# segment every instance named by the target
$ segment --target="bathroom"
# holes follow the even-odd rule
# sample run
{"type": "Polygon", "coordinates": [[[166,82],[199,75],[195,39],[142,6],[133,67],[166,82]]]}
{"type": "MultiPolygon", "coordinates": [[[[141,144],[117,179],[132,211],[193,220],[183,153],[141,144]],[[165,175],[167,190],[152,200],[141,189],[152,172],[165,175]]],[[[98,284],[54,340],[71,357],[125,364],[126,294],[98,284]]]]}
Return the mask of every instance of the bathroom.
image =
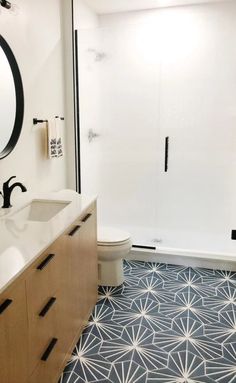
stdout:
{"type": "MultiPolygon", "coordinates": [[[[12,104],[6,101],[6,89],[3,87],[1,137],[7,132],[10,139],[14,124],[13,115],[21,113],[10,148],[0,142],[0,191],[7,206],[7,192],[13,206],[0,209],[1,242],[0,315],[0,349],[1,383],[19,383],[19,368],[22,374],[20,383],[45,381],[49,383],[100,382],[116,383],[185,382],[236,382],[236,291],[235,235],[236,189],[234,165],[236,161],[235,105],[236,87],[235,67],[236,3],[232,0],[74,0],[54,0],[39,2],[35,0],[16,0],[10,3],[0,0],[0,34],[10,49],[16,61],[22,83],[22,95],[18,97],[18,108],[14,96],[12,104]],[[72,340],[56,342],[57,334],[39,341],[41,328],[45,325],[31,316],[30,305],[42,313],[44,300],[37,309],[35,301],[41,300],[31,273],[36,261],[63,248],[66,255],[69,245],[74,256],[72,260],[63,259],[59,275],[52,278],[54,293],[44,290],[47,309],[52,305],[46,320],[62,310],[64,317],[81,316],[76,329],[70,331],[70,323],[59,331],[72,340]],[[15,283],[22,284],[19,294],[26,294],[23,321],[11,322],[11,291],[15,283]],[[48,136],[54,123],[59,130],[63,148],[62,155],[51,159],[47,152],[48,136]],[[18,348],[7,343],[8,334],[14,334],[19,325],[28,338],[24,348],[19,334],[18,348]],[[21,369],[15,360],[21,348],[31,356],[25,359],[22,352],[21,369]],[[84,299],[88,302],[78,312],[72,306],[84,299]],[[66,354],[55,357],[62,348],[61,343],[69,345],[66,354]],[[101,252],[106,250],[115,260],[102,259],[101,252]],[[32,210],[18,210],[33,200],[32,210]],[[76,277],[76,271],[90,274],[87,278],[76,277]],[[41,344],[36,351],[28,352],[36,341],[41,344]],[[41,222],[29,217],[34,209],[41,222]],[[62,298],[71,278],[74,284],[62,298]],[[91,259],[78,257],[80,253],[91,254],[91,259]],[[10,188],[19,182],[23,187],[10,188]],[[94,235],[97,221],[98,238],[94,235]],[[61,277],[64,268],[67,278],[61,277]],[[39,360],[43,353],[47,360],[39,360]]],[[[1,82],[5,84],[9,80],[3,68],[1,82]]],[[[16,94],[19,87],[19,75],[15,85],[16,94]]]]}

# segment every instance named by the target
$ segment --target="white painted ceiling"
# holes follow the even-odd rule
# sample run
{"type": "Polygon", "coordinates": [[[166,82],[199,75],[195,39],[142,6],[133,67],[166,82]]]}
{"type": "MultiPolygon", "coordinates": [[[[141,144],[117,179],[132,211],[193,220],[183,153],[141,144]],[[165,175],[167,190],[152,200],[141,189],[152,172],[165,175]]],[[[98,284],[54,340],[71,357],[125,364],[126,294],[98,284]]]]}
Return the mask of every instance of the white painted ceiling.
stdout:
{"type": "Polygon", "coordinates": [[[111,13],[131,11],[149,9],[157,8],[162,7],[166,7],[186,5],[190,5],[207,3],[224,2],[229,0],[84,0],[96,13],[101,14],[106,14],[111,13]]]}

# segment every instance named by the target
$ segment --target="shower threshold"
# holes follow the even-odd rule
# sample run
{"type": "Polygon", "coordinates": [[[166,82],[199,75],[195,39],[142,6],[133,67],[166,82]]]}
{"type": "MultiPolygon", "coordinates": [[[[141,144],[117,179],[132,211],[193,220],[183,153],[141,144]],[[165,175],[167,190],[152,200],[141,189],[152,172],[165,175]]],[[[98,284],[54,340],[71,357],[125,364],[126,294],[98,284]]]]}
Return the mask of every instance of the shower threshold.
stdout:
{"type": "Polygon", "coordinates": [[[150,246],[134,245],[132,248],[130,255],[130,259],[135,260],[154,262],[170,263],[171,264],[184,265],[187,267],[198,267],[214,269],[225,269],[233,271],[236,271],[236,254],[232,253],[222,253],[202,251],[191,249],[186,249],[174,248],[159,246],[154,247],[150,246]]]}

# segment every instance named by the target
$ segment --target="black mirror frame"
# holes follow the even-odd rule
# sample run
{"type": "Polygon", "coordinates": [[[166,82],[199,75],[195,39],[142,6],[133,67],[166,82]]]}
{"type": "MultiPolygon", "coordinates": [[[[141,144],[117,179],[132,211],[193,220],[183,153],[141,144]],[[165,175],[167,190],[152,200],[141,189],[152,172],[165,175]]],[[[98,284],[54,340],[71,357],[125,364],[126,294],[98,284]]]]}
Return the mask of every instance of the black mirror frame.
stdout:
{"type": "Polygon", "coordinates": [[[0,159],[4,158],[10,154],[16,145],[20,135],[22,127],[24,114],[24,95],[22,79],[18,65],[14,55],[10,47],[4,38],[0,34],[0,46],[3,50],[8,60],[13,76],[15,88],[16,104],[16,111],[14,125],[10,138],[6,146],[0,153],[0,159]]]}

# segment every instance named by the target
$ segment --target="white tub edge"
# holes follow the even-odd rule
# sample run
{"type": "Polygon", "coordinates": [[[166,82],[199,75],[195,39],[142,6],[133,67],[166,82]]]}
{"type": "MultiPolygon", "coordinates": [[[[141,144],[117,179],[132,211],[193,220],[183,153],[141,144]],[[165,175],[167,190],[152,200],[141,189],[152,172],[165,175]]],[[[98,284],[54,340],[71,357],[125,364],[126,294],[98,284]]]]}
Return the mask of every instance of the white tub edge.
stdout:
{"type": "Polygon", "coordinates": [[[187,249],[163,248],[160,247],[155,250],[135,249],[131,250],[129,259],[133,260],[137,260],[151,262],[169,263],[170,264],[182,265],[192,267],[197,267],[213,269],[226,270],[236,271],[236,254],[224,254],[208,252],[196,251],[187,249]]]}

